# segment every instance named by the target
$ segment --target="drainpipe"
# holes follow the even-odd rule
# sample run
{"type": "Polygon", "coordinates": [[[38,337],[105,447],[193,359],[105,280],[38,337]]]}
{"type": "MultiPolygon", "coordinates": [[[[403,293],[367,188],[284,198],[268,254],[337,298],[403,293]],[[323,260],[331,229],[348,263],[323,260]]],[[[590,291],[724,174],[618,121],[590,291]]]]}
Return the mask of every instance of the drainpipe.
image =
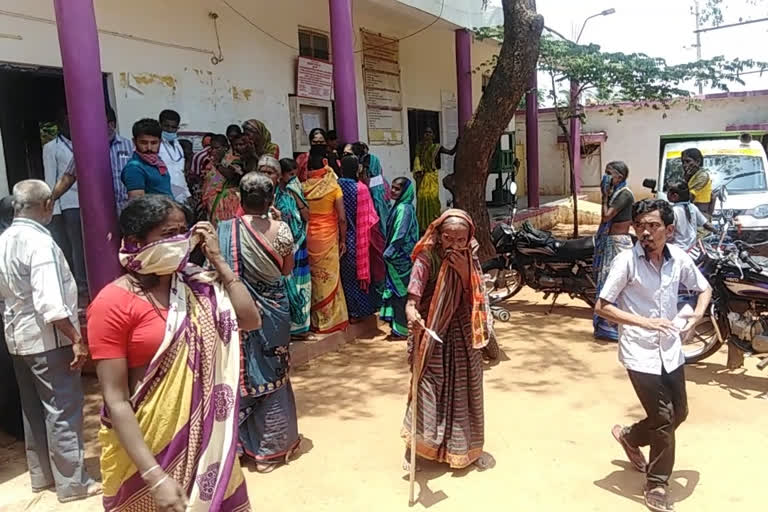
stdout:
{"type": "Polygon", "coordinates": [[[330,26],[333,57],[333,77],[336,117],[336,128],[340,140],[355,141],[359,139],[357,101],[356,72],[354,46],[354,36],[350,0],[329,0],[330,26]]]}
{"type": "Polygon", "coordinates": [[[91,298],[121,273],[118,257],[119,231],[118,231],[108,144],[104,92],[100,61],[100,52],[93,0],[54,0],[54,5],[64,78],[66,96],[74,153],[77,164],[80,211],[82,221],[84,251],[91,298]]]}
{"type": "Polygon", "coordinates": [[[538,113],[537,80],[537,71],[534,70],[529,86],[529,91],[526,96],[526,161],[528,208],[540,208],[539,183],[539,130],[538,113]]]}
{"type": "MultiPolygon", "coordinates": [[[[463,134],[466,125],[470,120],[473,114],[472,78],[471,59],[471,50],[472,36],[469,30],[465,29],[459,29],[455,31],[455,44],[457,83],[458,123],[459,135],[463,134]]],[[[446,143],[452,143],[452,141],[446,141],[446,143]]]]}

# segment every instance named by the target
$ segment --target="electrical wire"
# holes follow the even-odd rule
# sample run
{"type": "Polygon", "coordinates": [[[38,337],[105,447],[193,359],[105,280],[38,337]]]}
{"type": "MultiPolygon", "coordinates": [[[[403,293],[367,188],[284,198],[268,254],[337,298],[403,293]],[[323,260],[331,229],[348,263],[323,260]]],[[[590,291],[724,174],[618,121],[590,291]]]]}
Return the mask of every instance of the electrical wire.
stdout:
{"type": "MultiPolygon", "coordinates": [[[[397,43],[415,36],[427,30],[436,24],[442,17],[445,6],[445,0],[442,0],[439,14],[428,24],[414,32],[400,38],[395,38],[388,42],[381,45],[359,49],[353,53],[359,53],[385,47],[397,43]]],[[[223,4],[227,6],[232,11],[255,29],[280,44],[298,52],[301,50],[293,45],[284,41],[270,33],[266,30],[262,28],[240,11],[234,7],[226,0],[221,0],[223,4]]],[[[355,41],[357,40],[356,31],[355,32],[355,41]]]]}

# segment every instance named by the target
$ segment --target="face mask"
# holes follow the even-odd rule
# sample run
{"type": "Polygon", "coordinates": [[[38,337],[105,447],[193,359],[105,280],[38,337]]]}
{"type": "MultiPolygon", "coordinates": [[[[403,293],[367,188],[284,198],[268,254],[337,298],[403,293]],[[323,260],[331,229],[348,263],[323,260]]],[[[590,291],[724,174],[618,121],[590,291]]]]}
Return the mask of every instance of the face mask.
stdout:
{"type": "Polygon", "coordinates": [[[200,241],[199,236],[188,233],[155,242],[142,247],[135,247],[125,242],[119,254],[119,258],[122,266],[128,271],[144,275],[169,275],[181,270],[187,265],[190,254],[200,241]]]}
{"type": "Polygon", "coordinates": [[[171,132],[163,131],[162,134],[162,139],[165,141],[169,142],[173,142],[177,140],[178,136],[176,132],[171,132]]]}

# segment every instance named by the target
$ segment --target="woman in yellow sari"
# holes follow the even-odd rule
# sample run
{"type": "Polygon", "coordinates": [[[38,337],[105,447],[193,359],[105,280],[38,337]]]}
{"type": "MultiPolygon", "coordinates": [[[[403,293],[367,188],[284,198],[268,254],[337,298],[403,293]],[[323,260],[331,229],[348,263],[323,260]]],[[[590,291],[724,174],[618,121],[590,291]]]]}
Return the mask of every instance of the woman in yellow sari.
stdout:
{"type": "Polygon", "coordinates": [[[147,195],[130,202],[120,216],[124,240],[119,259],[127,273],[105,287],[91,304],[88,311],[89,344],[103,393],[104,401],[99,438],[102,448],[100,463],[102,472],[105,510],[118,512],[169,511],[222,511],[243,512],[250,510],[245,482],[237,459],[238,393],[240,374],[239,329],[249,330],[261,328],[261,315],[250,294],[221,256],[215,231],[209,223],[198,223],[190,232],[182,207],[166,196],[147,195]],[[190,251],[199,243],[215,272],[208,272],[188,263],[190,251]]]}
{"type": "Polygon", "coordinates": [[[312,288],[311,305],[311,323],[313,330],[319,333],[329,333],[345,329],[348,324],[348,314],[344,292],[341,285],[339,259],[346,251],[345,241],[347,229],[342,190],[338,184],[336,174],[328,165],[325,146],[313,146],[310,151],[308,179],[303,184],[304,194],[309,204],[310,216],[307,232],[307,245],[311,274],[312,288]]]}
{"type": "Polygon", "coordinates": [[[422,139],[416,146],[416,155],[414,159],[412,171],[416,182],[417,190],[417,217],[422,234],[430,224],[441,215],[441,205],[439,196],[438,159],[442,153],[451,156],[456,154],[456,146],[450,150],[443,147],[440,143],[434,142],[434,130],[430,127],[426,127],[422,139]]]}

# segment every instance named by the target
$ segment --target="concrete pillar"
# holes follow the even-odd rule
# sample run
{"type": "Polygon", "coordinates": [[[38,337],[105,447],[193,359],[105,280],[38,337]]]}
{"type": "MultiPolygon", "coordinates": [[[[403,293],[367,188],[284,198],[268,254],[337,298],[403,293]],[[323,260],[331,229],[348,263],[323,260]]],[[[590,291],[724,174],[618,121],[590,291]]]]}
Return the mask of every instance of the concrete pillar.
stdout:
{"type": "MultiPolygon", "coordinates": [[[[455,46],[456,62],[457,84],[457,100],[459,131],[459,135],[463,134],[466,123],[470,120],[473,114],[472,77],[471,51],[472,47],[472,36],[470,31],[466,29],[459,29],[455,31],[455,46]]],[[[451,144],[453,141],[445,141],[446,144],[451,144]]]]}
{"type": "Polygon", "coordinates": [[[333,63],[333,74],[336,120],[336,129],[339,135],[339,140],[350,141],[356,141],[360,139],[358,125],[356,73],[354,46],[354,29],[352,21],[350,0],[329,0],[330,25],[333,63]]]}
{"type": "Polygon", "coordinates": [[[538,111],[537,82],[537,73],[535,69],[529,85],[529,91],[526,96],[526,160],[528,208],[536,208],[540,207],[539,185],[539,134],[538,111]]]}
{"type": "Polygon", "coordinates": [[[121,268],[118,259],[119,237],[109,155],[103,82],[100,64],[100,52],[93,0],[54,0],[55,15],[60,47],[71,133],[78,174],[78,185],[85,257],[90,293],[93,298],[102,287],[110,282],[120,274],[121,268]]]}
{"type": "MultiPolygon", "coordinates": [[[[581,176],[581,123],[579,117],[572,117],[570,121],[570,142],[572,155],[574,179],[576,192],[580,192],[582,183],[581,176]]],[[[579,100],[578,94],[579,84],[575,81],[571,81],[571,94],[570,101],[575,113],[580,111],[578,106],[579,100]]]]}

